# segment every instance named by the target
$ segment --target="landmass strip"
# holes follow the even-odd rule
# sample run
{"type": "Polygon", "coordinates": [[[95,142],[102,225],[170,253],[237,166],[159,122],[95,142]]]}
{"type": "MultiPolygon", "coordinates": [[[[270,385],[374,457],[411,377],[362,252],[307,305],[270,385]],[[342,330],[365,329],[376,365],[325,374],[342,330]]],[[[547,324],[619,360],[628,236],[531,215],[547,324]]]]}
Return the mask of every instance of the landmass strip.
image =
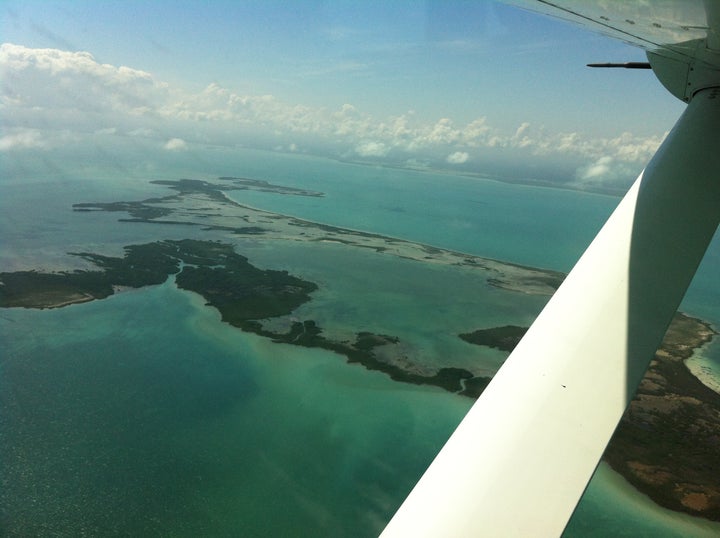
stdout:
{"type": "Polygon", "coordinates": [[[449,367],[440,369],[432,375],[424,375],[380,358],[374,352],[375,348],[397,344],[395,337],[358,331],[354,342],[332,340],[322,335],[322,329],[312,320],[293,322],[288,332],[270,331],[262,320],[288,315],[311,298],[309,294],[317,289],[317,285],[281,271],[258,269],[234,251],[231,245],[217,242],[186,239],[178,241],[169,240],[125,247],[125,256],[121,258],[88,253],[74,253],[96,265],[99,270],[50,273],[26,271],[0,273],[0,307],[53,308],[109,297],[120,287],[133,288],[161,284],[172,274],[179,288],[198,293],[212,306],[218,309],[223,321],[247,331],[287,344],[326,349],[346,356],[349,362],[357,362],[369,369],[384,372],[396,381],[436,386],[452,392],[476,396],[478,388],[486,386],[490,379],[476,377],[465,369],[449,367]]]}
{"type": "MultiPolygon", "coordinates": [[[[107,297],[120,288],[160,284],[173,275],[178,287],[199,293],[220,311],[223,320],[244,330],[284,343],[331,350],[371,369],[384,372],[397,381],[437,386],[469,397],[478,397],[490,379],[476,376],[462,368],[445,367],[428,376],[389,358],[393,354],[379,352],[398,344],[397,337],[361,331],[356,332],[354,341],[339,341],[326,337],[313,320],[294,321],[286,332],[269,329],[267,319],[287,315],[309,299],[318,286],[282,271],[260,270],[234,251],[231,245],[218,242],[183,239],[128,246],[122,259],[87,252],[74,254],[96,266],[98,270],[46,273],[27,271],[0,274],[0,307],[54,308],[107,297]]],[[[678,314],[605,455],[609,463],[633,484],[663,506],[720,521],[720,466],[715,455],[720,447],[720,396],[701,383],[685,366],[684,361],[716,334],[708,324],[682,314],[678,314]]],[[[243,178],[220,178],[222,185],[197,180],[157,181],[177,194],[133,202],[88,203],[74,204],[75,211],[116,211],[130,214],[120,221],[197,226],[231,235],[262,235],[264,239],[337,242],[424,262],[458,265],[477,269],[489,285],[519,292],[550,295],[562,281],[564,274],[495,261],[376,234],[321,224],[251,208],[230,200],[223,190],[254,189],[288,195],[323,196],[319,193],[243,178]]],[[[510,351],[527,329],[515,325],[482,329],[460,335],[467,342],[510,351]]]]}
{"type": "Polygon", "coordinates": [[[259,236],[266,241],[275,240],[335,243],[372,250],[378,253],[435,264],[463,266],[483,272],[482,278],[492,286],[525,293],[551,295],[564,279],[564,273],[538,269],[490,259],[378,234],[328,225],[262,210],[238,203],[228,197],[227,191],[254,189],[281,194],[321,197],[322,193],[292,189],[265,182],[256,183],[246,178],[226,178],[220,183],[189,179],[152,181],[151,183],[168,187],[176,194],[137,201],[77,203],[72,206],[78,212],[101,211],[127,213],[129,217],[119,218],[121,222],[137,222],[164,225],[182,225],[199,227],[203,230],[224,233],[230,238],[240,236],[259,236]]]}

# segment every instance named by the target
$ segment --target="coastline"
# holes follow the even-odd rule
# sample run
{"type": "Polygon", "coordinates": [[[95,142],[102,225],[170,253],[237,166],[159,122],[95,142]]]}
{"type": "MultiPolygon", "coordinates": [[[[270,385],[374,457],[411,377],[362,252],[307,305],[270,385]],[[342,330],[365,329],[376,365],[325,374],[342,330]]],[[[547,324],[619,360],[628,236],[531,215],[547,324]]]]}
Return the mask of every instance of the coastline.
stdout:
{"type": "MultiPolygon", "coordinates": [[[[713,538],[718,535],[719,523],[661,507],[648,496],[642,493],[606,462],[601,460],[588,488],[585,492],[579,505],[563,534],[563,538],[604,538],[608,533],[603,529],[588,523],[601,516],[595,515],[610,510],[630,522],[641,520],[643,524],[643,536],[661,535],[682,538],[690,536],[700,538],[713,538]]],[[[623,528],[626,533],[622,536],[633,536],[632,531],[628,532],[623,528]]]]}
{"type": "Polygon", "coordinates": [[[714,373],[713,367],[716,366],[711,361],[702,355],[702,350],[705,348],[701,348],[691,357],[686,360],[685,364],[689,371],[706,386],[712,390],[720,394],[720,375],[714,373]]]}
{"type": "MultiPolygon", "coordinates": [[[[224,193],[229,190],[246,190],[250,188],[246,182],[237,186],[227,177],[222,184],[199,180],[155,181],[151,183],[165,186],[176,193],[163,197],[156,197],[138,201],[79,203],[73,205],[73,211],[84,212],[101,211],[127,213],[130,218],[120,217],[119,222],[139,222],[153,224],[196,226],[205,231],[215,231],[224,234],[226,241],[236,237],[256,237],[265,240],[280,240],[300,242],[331,242],[372,250],[378,253],[432,264],[461,266],[473,270],[487,271],[485,279],[489,285],[508,290],[537,295],[551,295],[563,280],[565,274],[556,271],[531,267],[468,254],[390,236],[320,223],[256,208],[235,202],[224,193]]],[[[278,186],[278,194],[304,196],[304,194],[288,193],[278,186]]],[[[264,184],[263,192],[274,192],[264,184]]]]}
{"type": "Polygon", "coordinates": [[[720,460],[716,457],[720,446],[720,395],[696,378],[685,362],[719,334],[710,324],[683,314],[677,314],[606,451],[605,460],[632,484],[662,506],[720,522],[720,460]]]}

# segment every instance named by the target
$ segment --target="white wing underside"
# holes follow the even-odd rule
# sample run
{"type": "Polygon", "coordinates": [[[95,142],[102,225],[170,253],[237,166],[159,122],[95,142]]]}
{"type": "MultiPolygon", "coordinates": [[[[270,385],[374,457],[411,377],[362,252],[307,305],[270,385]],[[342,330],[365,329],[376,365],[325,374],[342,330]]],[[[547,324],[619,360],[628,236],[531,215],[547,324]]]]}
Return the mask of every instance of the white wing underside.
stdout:
{"type": "Polygon", "coordinates": [[[667,88],[690,104],[676,126],[570,274],[434,461],[384,531],[383,537],[559,536],[573,512],[671,320],[720,221],[720,89],[714,45],[718,2],[711,0],[621,2],[573,1],[535,2],[522,0],[510,2],[570,20],[645,48],[653,68],[667,88]]]}
{"type": "Polygon", "coordinates": [[[686,43],[716,35],[710,30],[717,27],[714,20],[720,13],[716,0],[647,0],[639,1],[611,0],[607,1],[587,0],[505,0],[506,3],[566,20],[589,29],[626,42],[652,52],[663,50],[687,51],[687,56],[692,58],[693,50],[684,48],[686,43]]]}

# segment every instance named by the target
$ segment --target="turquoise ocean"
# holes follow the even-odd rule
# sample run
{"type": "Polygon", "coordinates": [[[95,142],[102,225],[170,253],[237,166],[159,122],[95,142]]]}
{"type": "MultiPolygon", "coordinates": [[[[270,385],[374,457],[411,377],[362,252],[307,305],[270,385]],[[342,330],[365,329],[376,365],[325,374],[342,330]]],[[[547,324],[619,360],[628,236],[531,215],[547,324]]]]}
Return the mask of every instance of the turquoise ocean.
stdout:
{"type": "MultiPolygon", "coordinates": [[[[377,535],[473,402],[437,389],[398,383],[326,351],[279,344],[221,323],[218,313],[198,296],[178,289],[171,278],[163,285],[121,292],[107,299],[50,310],[0,309],[0,510],[0,534],[15,536],[298,536],[369,537],[377,535]]],[[[252,191],[228,192],[239,203],[318,222],[383,234],[515,263],[568,271],[620,199],[609,196],[503,183],[487,179],[351,164],[298,155],[209,148],[145,166],[105,166],[101,161],[88,168],[5,165],[0,188],[0,270],[81,268],[82,263],[66,252],[90,251],[119,256],[123,245],[172,238],[224,239],[195,228],[118,222],[118,213],[72,213],[75,202],[137,200],[169,193],[149,180],[230,176],[253,178],[326,193],[321,199],[252,191]]],[[[456,333],[496,324],[529,324],[547,299],[479,286],[472,273],[461,268],[433,266],[336,244],[235,238],[234,247],[258,267],[283,269],[319,284],[319,292],[295,314],[336,333],[366,330],[399,336],[413,355],[429,366],[475,364],[489,372],[501,365],[503,354],[480,350],[454,337],[456,333]]],[[[601,464],[566,532],[566,536],[717,536],[720,525],[659,508],[606,466],[601,464]]],[[[720,327],[720,238],[716,237],[681,308],[720,327]]],[[[720,341],[702,350],[702,364],[720,380],[720,341]]]]}

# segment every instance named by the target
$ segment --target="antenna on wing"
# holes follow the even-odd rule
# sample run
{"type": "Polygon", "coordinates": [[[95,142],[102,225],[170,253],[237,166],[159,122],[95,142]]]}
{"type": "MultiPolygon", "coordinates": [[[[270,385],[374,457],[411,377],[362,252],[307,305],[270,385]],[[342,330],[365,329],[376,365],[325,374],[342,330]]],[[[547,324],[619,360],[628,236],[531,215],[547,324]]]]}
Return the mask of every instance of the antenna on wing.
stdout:
{"type": "Polygon", "coordinates": [[[647,62],[628,62],[624,63],[595,63],[587,64],[588,67],[597,68],[614,68],[637,69],[651,69],[651,65],[647,62]]]}

